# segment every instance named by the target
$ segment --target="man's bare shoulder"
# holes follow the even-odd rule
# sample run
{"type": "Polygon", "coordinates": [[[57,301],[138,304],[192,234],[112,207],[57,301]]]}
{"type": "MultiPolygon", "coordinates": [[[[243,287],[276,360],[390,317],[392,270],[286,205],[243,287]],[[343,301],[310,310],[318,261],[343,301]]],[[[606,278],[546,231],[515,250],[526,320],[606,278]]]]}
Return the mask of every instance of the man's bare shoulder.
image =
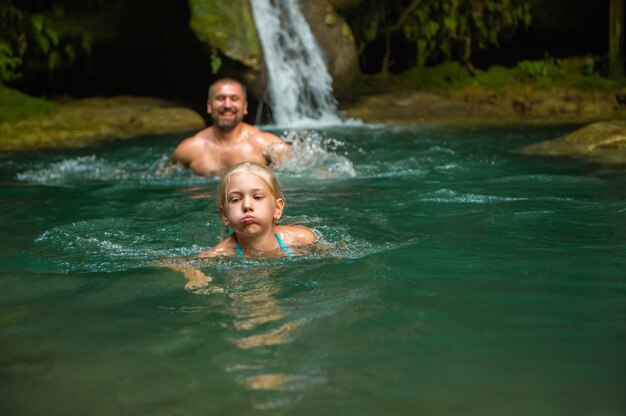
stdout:
{"type": "Polygon", "coordinates": [[[263,131],[255,126],[245,123],[246,132],[247,136],[256,142],[264,145],[268,145],[274,143],[285,143],[282,139],[276,135],[270,132],[263,131]]]}
{"type": "Polygon", "coordinates": [[[210,128],[207,128],[190,137],[186,138],[179,143],[172,155],[173,159],[184,162],[188,162],[206,149],[206,148],[211,146],[214,141],[210,128]]]}
{"type": "Polygon", "coordinates": [[[182,148],[189,148],[205,146],[210,143],[214,142],[215,138],[211,127],[209,127],[185,139],[178,145],[177,149],[182,148]]]}

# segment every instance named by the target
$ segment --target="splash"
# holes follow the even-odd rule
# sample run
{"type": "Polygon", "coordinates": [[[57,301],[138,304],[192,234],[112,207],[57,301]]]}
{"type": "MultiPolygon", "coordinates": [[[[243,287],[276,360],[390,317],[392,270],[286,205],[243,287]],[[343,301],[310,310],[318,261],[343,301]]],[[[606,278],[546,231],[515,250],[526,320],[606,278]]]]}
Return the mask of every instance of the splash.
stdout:
{"type": "Polygon", "coordinates": [[[336,139],[326,137],[316,131],[288,131],[283,136],[286,141],[291,143],[293,151],[292,155],[281,166],[284,171],[296,176],[300,176],[311,177],[321,179],[339,179],[349,177],[355,177],[356,173],[353,164],[348,158],[337,153],[346,144],[336,139]]]}
{"type": "Polygon", "coordinates": [[[135,186],[139,183],[159,184],[164,186],[180,184],[206,183],[206,178],[194,175],[187,169],[177,167],[165,173],[165,168],[168,158],[168,154],[163,154],[158,160],[151,160],[130,159],[122,160],[109,160],[93,155],[68,158],[43,165],[35,166],[18,173],[14,176],[18,181],[36,185],[69,187],[97,182],[110,182],[122,187],[127,186],[135,186]]]}
{"type": "Polygon", "coordinates": [[[313,35],[299,8],[297,0],[252,0],[251,4],[269,75],[269,98],[275,124],[285,126],[320,124],[334,125],[342,123],[337,114],[337,104],[332,93],[332,80],[313,35]]]}
{"type": "Polygon", "coordinates": [[[61,185],[78,182],[96,180],[112,180],[121,179],[126,176],[126,172],[121,168],[107,161],[98,158],[93,155],[67,159],[53,163],[47,167],[38,169],[30,169],[16,175],[19,181],[35,184],[50,185],[61,185]]]}

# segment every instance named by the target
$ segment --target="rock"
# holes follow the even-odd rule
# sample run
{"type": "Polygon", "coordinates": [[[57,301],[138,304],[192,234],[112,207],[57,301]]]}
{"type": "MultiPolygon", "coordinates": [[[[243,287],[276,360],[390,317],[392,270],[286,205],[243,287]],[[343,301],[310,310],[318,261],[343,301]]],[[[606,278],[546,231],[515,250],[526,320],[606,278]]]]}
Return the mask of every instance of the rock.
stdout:
{"type": "Polygon", "coordinates": [[[341,94],[350,90],[355,79],[359,72],[358,65],[358,56],[352,31],[345,21],[338,15],[330,1],[326,0],[318,0],[314,1],[300,1],[303,14],[309,24],[321,50],[329,72],[333,79],[333,87],[336,94],[341,94]]]}
{"type": "Polygon", "coordinates": [[[359,119],[368,123],[402,124],[413,123],[440,123],[464,125],[470,124],[498,124],[512,121],[514,116],[513,112],[504,108],[496,107],[488,103],[470,103],[448,97],[444,94],[431,93],[427,92],[391,91],[393,92],[373,94],[361,97],[350,102],[344,102],[341,109],[349,118],[359,119]]]}
{"type": "Polygon", "coordinates": [[[357,6],[363,2],[365,0],[329,0],[330,5],[336,10],[345,10],[353,8],[357,6]]]}
{"type": "MultiPolygon", "coordinates": [[[[250,3],[249,0],[234,0],[230,2],[215,0],[188,0],[192,16],[190,25],[199,40],[208,46],[218,48],[225,56],[243,64],[248,70],[242,69],[239,74],[232,75],[242,77],[252,95],[259,98],[264,94],[268,77],[250,3]]],[[[358,58],[354,39],[350,27],[335,11],[332,4],[327,0],[317,0],[315,1],[301,1],[302,11],[322,51],[323,56],[333,80],[334,90],[339,93],[349,90],[353,81],[358,74],[358,58]]],[[[338,7],[352,7],[363,0],[334,0],[338,7]]]]}
{"type": "Polygon", "coordinates": [[[233,0],[226,2],[219,0],[189,0],[189,5],[191,12],[191,19],[190,26],[200,41],[218,49],[226,56],[242,63],[246,66],[257,71],[261,69],[261,47],[257,36],[256,29],[249,0],[233,0]]]}
{"type": "Polygon", "coordinates": [[[626,105],[626,89],[622,89],[615,94],[616,101],[617,101],[619,105],[626,105]]]}
{"type": "Polygon", "coordinates": [[[532,155],[566,157],[580,158],[606,166],[626,166],[626,121],[622,120],[615,121],[604,121],[592,123],[561,138],[530,145],[520,149],[521,153],[532,155]]]}
{"type": "Polygon", "coordinates": [[[205,122],[201,115],[191,109],[179,107],[166,101],[149,97],[137,97],[122,96],[107,98],[91,98],[56,104],[57,112],[50,118],[30,119],[12,123],[0,123],[0,151],[17,151],[33,149],[70,148],[83,147],[107,140],[118,139],[128,139],[144,135],[152,135],[174,133],[181,133],[181,139],[190,132],[194,132],[205,127],[205,122]]]}

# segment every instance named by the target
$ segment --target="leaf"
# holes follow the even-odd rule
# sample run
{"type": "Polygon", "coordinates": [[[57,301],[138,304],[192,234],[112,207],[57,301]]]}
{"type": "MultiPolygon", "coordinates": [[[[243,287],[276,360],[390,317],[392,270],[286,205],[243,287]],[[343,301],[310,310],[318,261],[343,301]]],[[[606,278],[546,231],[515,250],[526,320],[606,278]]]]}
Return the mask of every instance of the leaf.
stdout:
{"type": "Polygon", "coordinates": [[[210,61],[212,74],[217,74],[221,68],[222,64],[222,61],[218,53],[217,49],[213,47],[212,49],[211,47],[211,52],[210,61]]]}
{"type": "Polygon", "coordinates": [[[76,54],[74,46],[71,44],[66,44],[63,50],[64,50],[65,56],[67,56],[69,61],[73,63],[76,57],[76,54]]]}
{"type": "Polygon", "coordinates": [[[50,42],[48,38],[44,36],[40,35],[38,36],[37,37],[37,41],[42,51],[47,54],[49,52],[50,48],[50,42]]]}
{"type": "Polygon", "coordinates": [[[49,71],[51,71],[55,69],[59,60],[59,54],[55,51],[53,51],[49,54],[48,59],[48,67],[49,71]]]}
{"type": "Polygon", "coordinates": [[[451,32],[456,32],[457,26],[457,21],[453,18],[449,16],[448,16],[444,18],[444,24],[445,28],[449,30],[451,32]]]}
{"type": "Polygon", "coordinates": [[[41,33],[43,29],[45,19],[43,15],[37,14],[33,14],[30,19],[31,24],[37,34],[41,33]]]}
{"type": "Polygon", "coordinates": [[[438,23],[434,21],[430,21],[428,24],[427,29],[427,37],[431,38],[435,36],[439,30],[440,26],[438,23]]]}
{"type": "Polygon", "coordinates": [[[45,30],[46,35],[47,35],[51,42],[53,46],[58,46],[59,42],[59,33],[55,30],[51,28],[48,25],[45,30]]]}

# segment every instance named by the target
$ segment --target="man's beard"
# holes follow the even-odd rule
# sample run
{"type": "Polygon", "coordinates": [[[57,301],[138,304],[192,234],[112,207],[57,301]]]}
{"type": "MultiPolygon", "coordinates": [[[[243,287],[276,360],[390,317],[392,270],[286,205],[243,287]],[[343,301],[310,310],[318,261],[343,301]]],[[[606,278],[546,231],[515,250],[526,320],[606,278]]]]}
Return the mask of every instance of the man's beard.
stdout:
{"type": "Polygon", "coordinates": [[[222,129],[226,130],[230,130],[236,127],[243,119],[244,118],[236,116],[232,119],[226,120],[219,117],[217,117],[214,121],[217,126],[222,129]]]}

